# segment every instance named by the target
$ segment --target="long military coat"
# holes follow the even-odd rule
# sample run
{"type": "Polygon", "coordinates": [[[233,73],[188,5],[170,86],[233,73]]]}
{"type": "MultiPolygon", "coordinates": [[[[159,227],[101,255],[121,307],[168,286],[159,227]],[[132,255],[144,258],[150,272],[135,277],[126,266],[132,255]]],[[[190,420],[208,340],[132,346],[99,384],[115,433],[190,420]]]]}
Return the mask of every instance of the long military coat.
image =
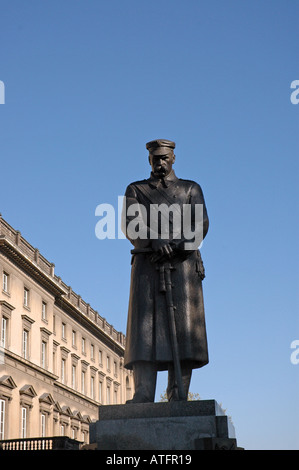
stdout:
{"type": "MultiPolygon", "coordinates": [[[[126,368],[131,369],[135,361],[151,361],[156,363],[158,370],[167,370],[169,362],[172,362],[172,352],[168,319],[168,309],[166,303],[165,293],[160,292],[160,281],[158,265],[150,261],[150,255],[146,253],[132,255],[131,278],[124,363],[126,368]]],[[[175,255],[172,259],[173,270],[171,270],[173,303],[175,307],[175,321],[180,361],[190,361],[193,368],[201,367],[208,363],[208,354],[202,286],[204,271],[200,253],[198,249],[186,251],[184,247],[184,237],[173,239],[170,231],[169,239],[175,249],[175,255]]],[[[126,206],[122,209],[123,230],[135,249],[150,248],[152,243],[149,238],[133,237],[127,230],[134,217],[129,215],[132,204],[142,204],[146,209],[146,213],[140,214],[138,228],[141,232],[142,225],[149,232],[150,218],[150,205],[163,203],[168,205],[175,204],[182,208],[184,204],[190,204],[194,208],[196,204],[203,204],[203,239],[207,233],[209,223],[203,194],[199,185],[193,181],[178,179],[173,171],[161,182],[152,175],[149,179],[132,183],[127,187],[125,195],[126,206]]],[[[170,214],[170,227],[173,221],[170,214]]]]}

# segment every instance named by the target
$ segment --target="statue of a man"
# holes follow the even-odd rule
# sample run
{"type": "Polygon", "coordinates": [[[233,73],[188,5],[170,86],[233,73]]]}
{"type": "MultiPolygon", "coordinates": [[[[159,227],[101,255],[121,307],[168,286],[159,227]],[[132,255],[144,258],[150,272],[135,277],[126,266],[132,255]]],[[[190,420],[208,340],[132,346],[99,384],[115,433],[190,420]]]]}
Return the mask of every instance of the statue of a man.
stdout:
{"type": "Polygon", "coordinates": [[[175,142],[160,139],[149,142],[145,145],[149,152],[149,162],[152,169],[150,178],[132,183],[126,189],[123,213],[123,231],[134,246],[132,260],[130,295],[128,312],[124,366],[134,371],[135,394],[130,402],[137,403],[154,402],[157,371],[168,370],[168,379],[167,394],[168,401],[187,399],[192,370],[208,364],[208,355],[202,285],[205,275],[199,247],[208,230],[209,223],[203,194],[200,186],[195,181],[179,179],[175,174],[173,168],[175,142]],[[168,267],[172,278],[165,289],[165,280],[160,277],[165,274],[164,267],[168,267]],[[189,232],[193,237],[191,246],[183,227],[188,227],[189,220],[189,232]],[[184,393],[183,399],[178,392],[178,382],[180,378],[184,393]],[[163,225],[165,217],[168,217],[168,225],[163,225]],[[197,213],[202,215],[196,220],[197,213]],[[161,215],[155,218],[158,211],[161,215]]]}

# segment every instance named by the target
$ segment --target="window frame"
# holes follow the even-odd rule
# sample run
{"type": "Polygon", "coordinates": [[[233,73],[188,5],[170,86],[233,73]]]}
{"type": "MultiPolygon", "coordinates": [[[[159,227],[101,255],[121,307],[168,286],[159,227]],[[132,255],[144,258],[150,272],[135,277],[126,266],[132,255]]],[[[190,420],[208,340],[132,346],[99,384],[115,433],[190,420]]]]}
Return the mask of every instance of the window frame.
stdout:
{"type": "Polygon", "coordinates": [[[30,308],[30,289],[25,286],[24,285],[23,298],[23,306],[28,309],[30,308]]]}
{"type": "Polygon", "coordinates": [[[5,438],[5,430],[6,412],[6,400],[5,400],[2,398],[0,398],[0,440],[4,440],[5,438]]]}
{"type": "Polygon", "coordinates": [[[47,322],[47,302],[43,301],[42,301],[41,318],[43,321],[47,322]]]}
{"type": "Polygon", "coordinates": [[[4,315],[2,315],[1,322],[1,332],[0,343],[0,347],[5,348],[7,347],[7,339],[8,327],[9,319],[4,315]]]}
{"type": "Polygon", "coordinates": [[[28,409],[26,406],[22,406],[21,409],[21,437],[22,439],[26,439],[27,438],[28,424],[28,409]]]}
{"type": "Polygon", "coordinates": [[[27,360],[29,359],[29,331],[27,328],[23,327],[22,334],[22,357],[27,360]]]}
{"type": "Polygon", "coordinates": [[[5,271],[3,271],[2,280],[2,290],[5,294],[9,294],[10,292],[10,275],[5,271]]]}

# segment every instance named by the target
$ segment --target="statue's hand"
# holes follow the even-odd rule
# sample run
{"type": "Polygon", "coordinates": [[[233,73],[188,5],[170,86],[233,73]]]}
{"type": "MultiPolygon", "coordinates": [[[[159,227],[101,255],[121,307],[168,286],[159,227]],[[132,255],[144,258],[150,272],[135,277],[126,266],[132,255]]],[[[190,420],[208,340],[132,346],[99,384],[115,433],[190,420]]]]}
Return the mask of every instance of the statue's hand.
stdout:
{"type": "Polygon", "coordinates": [[[173,255],[173,249],[170,243],[166,240],[163,240],[159,239],[157,240],[153,240],[152,243],[152,248],[154,252],[151,256],[150,259],[153,263],[161,261],[164,259],[170,259],[173,255]]]}

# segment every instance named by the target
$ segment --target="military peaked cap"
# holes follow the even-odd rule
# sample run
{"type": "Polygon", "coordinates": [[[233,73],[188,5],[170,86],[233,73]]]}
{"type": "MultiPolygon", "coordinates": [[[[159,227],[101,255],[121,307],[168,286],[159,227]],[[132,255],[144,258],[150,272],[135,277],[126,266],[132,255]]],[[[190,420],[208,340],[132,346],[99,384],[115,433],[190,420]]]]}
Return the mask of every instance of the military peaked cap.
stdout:
{"type": "Polygon", "coordinates": [[[166,154],[170,152],[172,152],[175,147],[175,142],[163,139],[157,139],[146,143],[146,147],[151,155],[159,155],[166,154]]]}

